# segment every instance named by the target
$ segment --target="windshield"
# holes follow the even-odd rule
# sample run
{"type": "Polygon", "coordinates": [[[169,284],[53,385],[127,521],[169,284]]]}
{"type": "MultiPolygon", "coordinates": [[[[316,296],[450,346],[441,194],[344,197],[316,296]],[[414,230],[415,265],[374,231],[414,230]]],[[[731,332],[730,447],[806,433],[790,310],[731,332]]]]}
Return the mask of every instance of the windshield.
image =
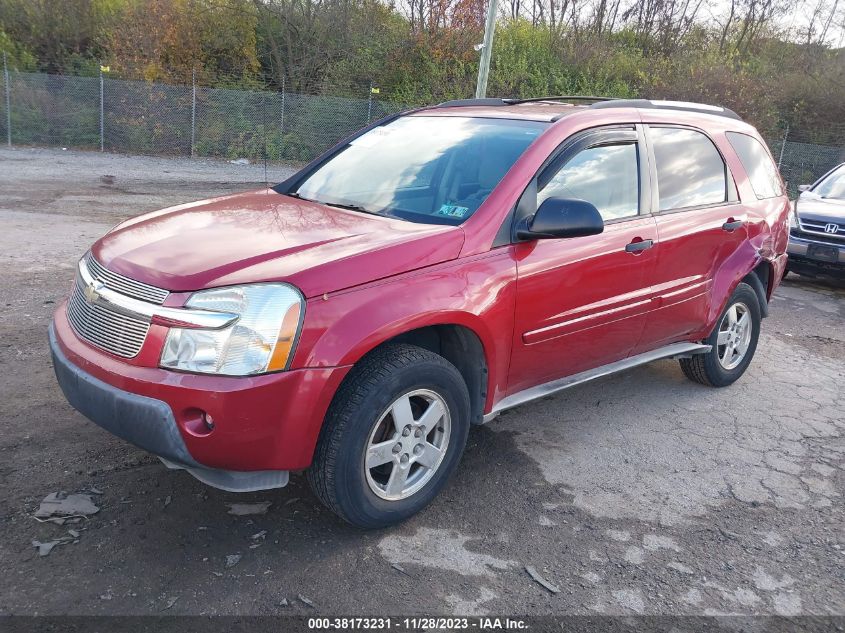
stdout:
{"type": "Polygon", "coordinates": [[[814,188],[813,192],[823,198],[841,199],[845,199],[845,165],[838,168],[814,188]]]}
{"type": "Polygon", "coordinates": [[[460,224],[472,215],[484,201],[517,159],[548,124],[543,122],[442,116],[405,116],[371,130],[352,141],[339,153],[317,168],[292,195],[326,204],[423,223],[460,224]]]}

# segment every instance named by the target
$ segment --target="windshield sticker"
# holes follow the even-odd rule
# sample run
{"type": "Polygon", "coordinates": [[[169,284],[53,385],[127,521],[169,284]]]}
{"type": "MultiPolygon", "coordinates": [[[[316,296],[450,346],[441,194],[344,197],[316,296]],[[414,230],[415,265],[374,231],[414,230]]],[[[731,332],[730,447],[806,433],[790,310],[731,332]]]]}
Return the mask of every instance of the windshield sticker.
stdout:
{"type": "Polygon", "coordinates": [[[349,145],[358,146],[369,148],[374,146],[392,136],[396,131],[395,129],[383,126],[379,126],[350,141],[349,145]]]}
{"type": "Polygon", "coordinates": [[[436,213],[436,215],[455,218],[461,218],[465,217],[469,210],[467,207],[448,204],[443,204],[436,213]]]}

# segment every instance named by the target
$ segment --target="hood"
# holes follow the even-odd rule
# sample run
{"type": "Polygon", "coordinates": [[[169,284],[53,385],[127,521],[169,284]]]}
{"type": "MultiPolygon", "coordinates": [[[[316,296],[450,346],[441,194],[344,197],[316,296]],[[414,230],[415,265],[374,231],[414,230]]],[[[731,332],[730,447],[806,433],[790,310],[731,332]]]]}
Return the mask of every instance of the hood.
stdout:
{"type": "Polygon", "coordinates": [[[308,297],[339,290],[456,258],[463,244],[464,234],[460,227],[420,224],[340,209],[289,197],[267,189],[182,205],[143,215],[120,224],[97,242],[92,249],[94,255],[108,269],[133,279],[175,292],[184,292],[228,285],[273,281],[286,281],[296,286],[308,297]]]}
{"type": "Polygon", "coordinates": [[[796,207],[799,217],[803,219],[814,220],[821,222],[839,222],[845,219],[845,200],[835,199],[824,199],[798,198],[796,207]]]}

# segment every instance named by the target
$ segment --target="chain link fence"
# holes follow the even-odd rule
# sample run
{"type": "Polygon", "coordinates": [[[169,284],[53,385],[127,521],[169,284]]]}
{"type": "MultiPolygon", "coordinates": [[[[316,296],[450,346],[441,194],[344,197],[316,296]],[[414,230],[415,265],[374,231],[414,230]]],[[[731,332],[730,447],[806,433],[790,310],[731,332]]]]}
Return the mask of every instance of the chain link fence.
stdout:
{"type": "Polygon", "coordinates": [[[17,72],[8,70],[2,76],[0,115],[0,139],[9,145],[52,146],[151,155],[169,155],[280,160],[302,162],[312,159],[344,137],[374,120],[401,109],[399,105],[377,99],[368,85],[360,98],[300,94],[286,92],[181,86],[130,80],[17,72]]]}
{"type": "Polygon", "coordinates": [[[845,146],[828,145],[789,140],[789,135],[785,136],[779,139],[768,141],[774,156],[777,160],[780,171],[787,184],[790,195],[794,197],[798,194],[798,187],[803,184],[811,184],[831,169],[845,161],[845,146]]]}
{"type": "MultiPolygon", "coordinates": [[[[0,91],[0,141],[9,145],[52,146],[139,154],[261,159],[303,162],[310,160],[352,132],[385,115],[402,109],[401,105],[377,98],[370,86],[361,87],[362,98],[269,91],[183,86],[129,80],[17,72],[4,69],[0,91]]],[[[796,195],[798,185],[810,183],[845,159],[845,146],[813,143],[791,138],[789,133],[764,134],[792,195],[796,195]]],[[[825,135],[835,139],[845,138],[845,133],[825,135]]]]}

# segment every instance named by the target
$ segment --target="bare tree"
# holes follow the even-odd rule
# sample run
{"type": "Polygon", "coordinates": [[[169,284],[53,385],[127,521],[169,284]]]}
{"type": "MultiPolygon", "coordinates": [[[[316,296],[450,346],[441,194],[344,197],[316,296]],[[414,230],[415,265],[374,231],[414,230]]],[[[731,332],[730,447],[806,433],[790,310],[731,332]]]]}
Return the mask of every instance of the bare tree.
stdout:
{"type": "Polygon", "coordinates": [[[658,52],[665,54],[670,54],[677,49],[680,43],[694,27],[704,0],[642,0],[629,7],[622,15],[623,21],[631,26],[644,42],[651,42],[658,52]]]}
{"type": "Polygon", "coordinates": [[[263,28],[270,53],[273,75],[280,81],[283,77],[288,86],[300,89],[314,88],[303,84],[322,76],[327,65],[331,63],[338,48],[336,41],[344,36],[347,4],[346,0],[254,0],[261,17],[259,21],[263,28]]]}
{"type": "Polygon", "coordinates": [[[822,45],[826,44],[831,32],[831,29],[838,17],[841,20],[843,16],[839,16],[840,0],[816,0],[810,13],[810,20],[803,37],[805,44],[810,45],[822,45]]]}
{"type": "Polygon", "coordinates": [[[760,36],[773,26],[777,19],[781,17],[793,6],[791,0],[740,0],[738,4],[739,10],[736,16],[739,27],[734,43],[734,49],[744,55],[755,46],[760,36]]]}

